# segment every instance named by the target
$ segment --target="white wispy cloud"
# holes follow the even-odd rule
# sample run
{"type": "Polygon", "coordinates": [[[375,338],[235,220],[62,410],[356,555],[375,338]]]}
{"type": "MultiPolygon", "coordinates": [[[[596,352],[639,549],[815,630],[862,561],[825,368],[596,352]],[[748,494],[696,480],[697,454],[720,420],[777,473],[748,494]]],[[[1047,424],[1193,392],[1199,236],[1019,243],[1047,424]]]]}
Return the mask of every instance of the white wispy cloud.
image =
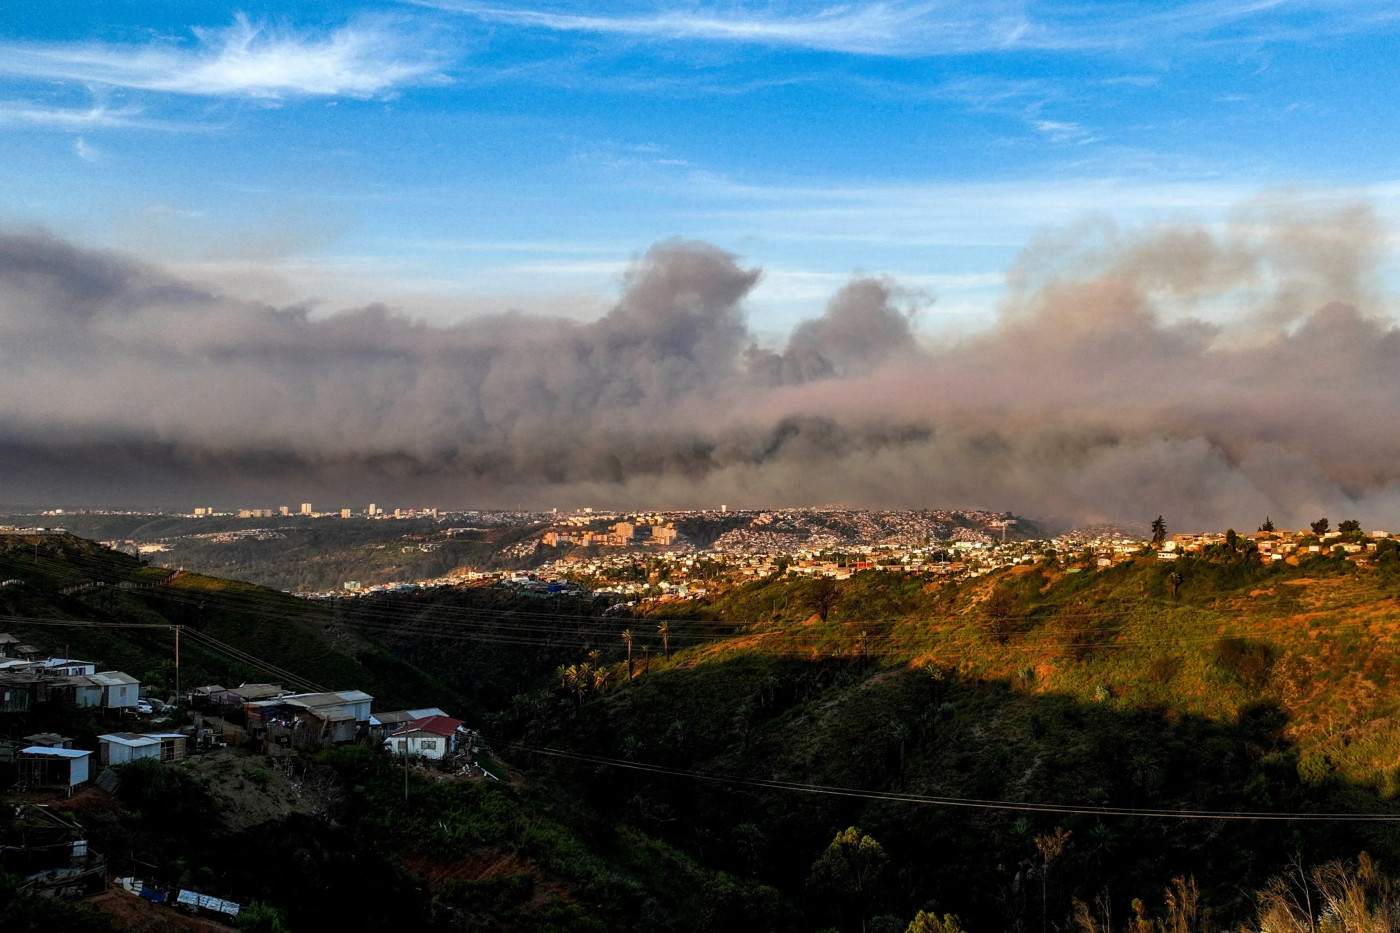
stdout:
{"type": "Polygon", "coordinates": [[[1020,14],[1018,5],[996,0],[973,6],[943,2],[882,2],[833,6],[812,13],[783,16],[767,12],[698,9],[615,16],[501,8],[468,0],[412,0],[420,5],[457,12],[488,22],[557,31],[607,34],[651,40],[699,40],[793,47],[862,54],[888,55],[949,54],[1036,43],[1037,26],[1020,14]]]}
{"type": "Polygon", "coordinates": [[[62,131],[117,128],[166,129],[184,129],[190,126],[147,118],[140,109],[129,107],[113,109],[100,104],[84,108],[58,107],[19,100],[2,100],[0,104],[0,127],[20,126],[30,128],[44,128],[62,131]]]}
{"type": "Polygon", "coordinates": [[[1393,27],[1400,13],[1381,0],[1191,0],[1166,6],[1126,3],[1092,5],[994,0],[971,4],[932,0],[886,0],[828,5],[810,12],[780,13],[770,3],[760,7],[697,5],[684,9],[622,14],[562,12],[558,10],[507,8],[470,0],[404,0],[417,5],[456,12],[485,22],[553,31],[610,35],[644,41],[722,42],[858,54],[913,57],[1016,50],[1064,50],[1125,49],[1187,39],[1260,42],[1304,40],[1311,36],[1393,27]]]}
{"type": "Polygon", "coordinates": [[[82,137],[78,137],[74,143],[74,152],[77,157],[85,161],[94,163],[100,161],[103,155],[102,151],[96,147],[86,142],[82,137]]]}
{"type": "Polygon", "coordinates": [[[403,85],[434,80],[440,63],[432,53],[383,22],[347,26],[321,36],[262,26],[239,14],[231,26],[219,29],[194,29],[194,44],[159,43],[151,45],[0,43],[0,73],[34,79],[61,80],[191,95],[272,98],[303,96],[373,97],[403,85]]]}

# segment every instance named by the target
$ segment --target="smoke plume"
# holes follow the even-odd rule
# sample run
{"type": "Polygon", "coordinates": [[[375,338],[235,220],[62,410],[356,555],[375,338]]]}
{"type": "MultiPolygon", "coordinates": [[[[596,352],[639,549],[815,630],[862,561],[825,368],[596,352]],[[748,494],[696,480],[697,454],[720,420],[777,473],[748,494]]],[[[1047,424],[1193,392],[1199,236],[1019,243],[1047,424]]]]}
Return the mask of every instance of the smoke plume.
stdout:
{"type": "Polygon", "coordinates": [[[937,343],[917,336],[910,310],[919,300],[885,279],[854,278],[780,347],[757,347],[743,305],[762,273],[712,245],[674,240],[656,244],[632,266],[615,308],[592,323],[508,313],[434,327],[377,304],[316,318],[304,307],[270,307],[182,280],[154,266],[32,232],[0,235],[0,500],[59,504],[344,502],[377,501],[471,505],[688,507],[718,505],[978,506],[1081,522],[1167,516],[1175,528],[1301,524],[1322,515],[1359,518],[1369,527],[1400,524],[1400,433],[1395,431],[1400,338],[1375,272],[1386,234],[1365,206],[1309,215],[1285,204],[1259,202],[1218,231],[1188,224],[1127,232],[1096,222],[1032,242],[1011,273],[996,325],[969,337],[937,343]]]}

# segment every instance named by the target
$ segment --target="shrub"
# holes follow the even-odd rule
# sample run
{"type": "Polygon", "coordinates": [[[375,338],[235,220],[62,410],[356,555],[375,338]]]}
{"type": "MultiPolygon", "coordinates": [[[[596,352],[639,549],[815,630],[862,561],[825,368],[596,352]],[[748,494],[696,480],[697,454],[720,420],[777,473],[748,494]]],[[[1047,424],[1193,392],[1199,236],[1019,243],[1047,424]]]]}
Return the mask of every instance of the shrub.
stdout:
{"type": "Polygon", "coordinates": [[[1268,683],[1275,660],[1274,649],[1268,645],[1233,636],[1219,638],[1214,646],[1214,660],[1223,671],[1245,685],[1256,690],[1263,689],[1268,683]]]}

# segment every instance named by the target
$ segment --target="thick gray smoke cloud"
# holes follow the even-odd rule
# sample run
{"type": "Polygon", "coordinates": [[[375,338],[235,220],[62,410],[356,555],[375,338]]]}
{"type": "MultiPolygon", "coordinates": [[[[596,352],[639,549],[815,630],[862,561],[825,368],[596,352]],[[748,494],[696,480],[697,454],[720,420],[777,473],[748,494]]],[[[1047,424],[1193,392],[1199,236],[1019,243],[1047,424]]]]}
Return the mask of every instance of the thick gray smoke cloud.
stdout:
{"type": "Polygon", "coordinates": [[[300,307],[269,307],[182,281],[157,268],[35,234],[0,234],[0,500],[86,504],[341,502],[666,506],[846,503],[861,506],[976,506],[1081,521],[1168,516],[1175,527],[1254,526],[1266,516],[1293,526],[1321,515],[1400,526],[1400,432],[1396,432],[1400,338],[1373,275],[1385,234],[1365,207],[1316,216],[1267,203],[1240,213],[1223,232],[1188,225],[1126,233],[1095,223],[1031,244],[1010,276],[1009,296],[995,327],[959,341],[931,346],[912,329],[909,296],[890,281],[856,278],[776,350],[756,347],[743,306],[760,273],[711,245],[679,241],[659,243],[634,264],[615,309],[594,323],[506,314],[435,328],[374,305],[318,319],[300,307]]]}

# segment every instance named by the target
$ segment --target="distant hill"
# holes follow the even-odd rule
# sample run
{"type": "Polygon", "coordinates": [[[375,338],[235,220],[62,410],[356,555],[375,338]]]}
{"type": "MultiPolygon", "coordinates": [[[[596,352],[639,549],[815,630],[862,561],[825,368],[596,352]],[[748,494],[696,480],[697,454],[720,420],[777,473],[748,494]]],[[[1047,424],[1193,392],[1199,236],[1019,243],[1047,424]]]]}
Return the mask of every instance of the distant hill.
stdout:
{"type": "Polygon", "coordinates": [[[373,695],[382,709],[432,705],[463,706],[464,698],[338,624],[332,608],[256,585],[149,566],[138,559],[69,534],[0,535],[0,631],[8,631],[48,653],[92,660],[103,669],[125,669],[158,694],[174,695],[174,626],[182,626],[187,635],[181,642],[180,679],[182,687],[284,679],[280,672],[331,689],[361,689],[373,695]],[[221,642],[254,659],[250,661],[217,647],[221,642]]]}

